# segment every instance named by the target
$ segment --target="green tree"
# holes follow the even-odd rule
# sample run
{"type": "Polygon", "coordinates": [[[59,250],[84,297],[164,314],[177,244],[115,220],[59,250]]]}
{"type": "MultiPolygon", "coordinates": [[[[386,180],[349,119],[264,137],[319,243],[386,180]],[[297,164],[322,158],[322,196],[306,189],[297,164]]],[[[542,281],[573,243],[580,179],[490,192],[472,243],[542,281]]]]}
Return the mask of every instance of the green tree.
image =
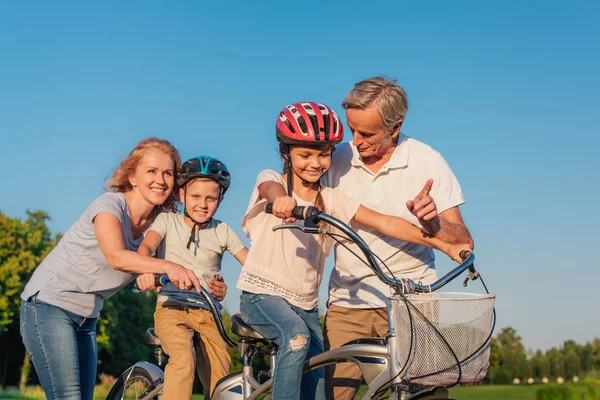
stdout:
{"type": "Polygon", "coordinates": [[[582,347],[581,360],[581,364],[583,371],[588,372],[594,369],[593,357],[594,353],[594,346],[589,342],[584,346],[582,347]]]}
{"type": "Polygon", "coordinates": [[[153,315],[156,304],[156,292],[139,292],[133,290],[133,282],[106,301],[97,323],[98,361],[98,372],[114,376],[118,376],[130,366],[139,361],[143,360],[154,362],[153,349],[145,343],[145,335],[147,328],[153,327],[154,323],[153,315]]]}
{"type": "Polygon", "coordinates": [[[581,373],[581,364],[580,359],[577,353],[573,350],[569,350],[564,357],[564,369],[566,378],[571,378],[574,376],[579,376],[581,373]]]}
{"type": "Polygon", "coordinates": [[[545,356],[547,360],[549,367],[549,377],[556,378],[560,376],[563,377],[565,376],[564,365],[564,358],[559,350],[554,347],[547,351],[545,356]]]}
{"type": "MultiPolygon", "coordinates": [[[[24,350],[20,339],[18,322],[20,311],[20,295],[35,268],[59,240],[59,236],[52,237],[46,223],[50,219],[47,213],[43,211],[32,212],[27,210],[27,218],[24,222],[18,218],[11,218],[0,211],[0,387],[4,386],[9,363],[14,365],[14,358],[18,356],[23,359],[24,350]]],[[[27,381],[27,375],[21,379],[27,381]]],[[[22,361],[16,363],[21,366],[22,361]]]]}
{"type": "Polygon", "coordinates": [[[496,341],[498,349],[496,357],[498,357],[498,369],[503,371],[502,377],[506,376],[511,382],[513,378],[518,378],[522,380],[526,379],[529,374],[529,366],[525,352],[524,346],[522,344],[520,335],[518,336],[515,329],[511,327],[508,327],[503,329],[497,336],[496,341]]]}
{"type": "Polygon", "coordinates": [[[530,359],[530,372],[532,376],[537,379],[540,379],[548,376],[549,372],[549,368],[548,363],[542,351],[538,349],[535,353],[530,359]]]}
{"type": "MultiPolygon", "coordinates": [[[[230,372],[236,372],[241,371],[243,366],[241,358],[238,350],[228,347],[228,352],[232,362],[230,372]]],[[[230,338],[237,342],[238,336],[234,334],[229,331],[231,324],[231,316],[227,310],[223,309],[222,313],[223,323],[225,328],[228,332],[230,338]]]]}

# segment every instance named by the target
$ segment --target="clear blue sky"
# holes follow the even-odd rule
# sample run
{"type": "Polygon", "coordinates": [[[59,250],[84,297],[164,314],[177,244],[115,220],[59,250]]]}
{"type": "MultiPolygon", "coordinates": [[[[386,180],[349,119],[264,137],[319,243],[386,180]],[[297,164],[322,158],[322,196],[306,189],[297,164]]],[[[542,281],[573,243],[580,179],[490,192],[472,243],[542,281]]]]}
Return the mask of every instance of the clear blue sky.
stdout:
{"type": "MultiPolygon", "coordinates": [[[[233,175],[233,185],[216,216],[238,228],[257,174],[263,168],[280,168],[274,136],[274,119],[284,104],[308,99],[329,104],[341,112],[340,102],[356,81],[381,73],[396,78],[409,94],[410,107],[403,131],[442,152],[461,183],[466,200],[461,209],[476,242],[477,264],[492,291],[498,295],[498,327],[514,326],[528,347],[545,349],[571,338],[581,343],[600,335],[598,243],[599,155],[600,27],[598,2],[512,1],[490,5],[485,2],[374,2],[202,2],[184,1],[26,2],[0,2],[0,123],[2,184],[0,211],[14,217],[24,217],[26,209],[48,211],[53,232],[64,232],[102,190],[105,177],[140,139],[154,135],[172,140],[185,158],[207,153],[225,161],[233,175]]],[[[229,255],[222,266],[231,291],[224,305],[236,311],[239,293],[234,287],[240,267],[229,255]]],[[[440,254],[438,268],[444,272],[453,264],[440,254]]]]}

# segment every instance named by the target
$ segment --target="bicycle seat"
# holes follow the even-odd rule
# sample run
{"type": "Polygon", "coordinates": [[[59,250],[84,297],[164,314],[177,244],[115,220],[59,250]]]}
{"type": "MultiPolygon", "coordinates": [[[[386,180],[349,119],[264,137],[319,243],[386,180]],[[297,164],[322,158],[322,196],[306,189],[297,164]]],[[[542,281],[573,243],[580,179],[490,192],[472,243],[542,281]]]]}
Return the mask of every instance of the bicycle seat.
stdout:
{"type": "Polygon", "coordinates": [[[231,317],[231,332],[241,337],[251,338],[258,339],[265,339],[261,334],[256,331],[251,327],[244,322],[238,314],[236,314],[231,317]]]}
{"type": "Polygon", "coordinates": [[[155,328],[148,328],[146,332],[145,341],[146,344],[160,346],[160,341],[159,337],[155,334],[154,329],[155,328]]]}

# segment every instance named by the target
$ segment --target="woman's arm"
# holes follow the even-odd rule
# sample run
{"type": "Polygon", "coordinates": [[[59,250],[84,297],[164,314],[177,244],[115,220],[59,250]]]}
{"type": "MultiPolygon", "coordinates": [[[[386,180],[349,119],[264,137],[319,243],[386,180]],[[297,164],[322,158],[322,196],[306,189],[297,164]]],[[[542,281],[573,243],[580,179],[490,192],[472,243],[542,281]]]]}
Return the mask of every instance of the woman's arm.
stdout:
{"type": "Polygon", "coordinates": [[[94,217],[95,233],[99,246],[108,263],[113,269],[125,272],[141,274],[148,273],[152,273],[157,274],[166,273],[174,284],[182,289],[189,289],[193,286],[200,292],[200,283],[197,277],[192,271],[177,264],[163,259],[159,259],[125,249],[121,223],[115,215],[105,212],[101,212],[94,217]]]}
{"type": "Polygon", "coordinates": [[[422,231],[421,229],[402,218],[382,214],[361,205],[352,220],[375,229],[388,236],[404,241],[423,245],[437,249],[443,252],[457,262],[463,262],[459,254],[461,250],[473,250],[469,244],[450,244],[432,236],[422,231]]]}

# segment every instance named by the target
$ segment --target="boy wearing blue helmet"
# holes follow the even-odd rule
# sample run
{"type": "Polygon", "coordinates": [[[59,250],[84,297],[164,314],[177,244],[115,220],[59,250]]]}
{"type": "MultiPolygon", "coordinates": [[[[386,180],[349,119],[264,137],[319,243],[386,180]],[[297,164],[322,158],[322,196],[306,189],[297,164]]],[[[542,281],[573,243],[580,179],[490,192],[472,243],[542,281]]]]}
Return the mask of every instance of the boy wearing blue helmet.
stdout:
{"type": "MultiPolygon", "coordinates": [[[[248,252],[238,235],[225,223],[213,218],[224,194],[230,186],[231,178],[226,166],[219,160],[206,156],[201,156],[183,162],[177,178],[180,192],[180,199],[184,206],[183,214],[161,213],[148,230],[137,252],[152,255],[158,250],[159,256],[169,260],[174,260],[192,270],[198,277],[202,285],[209,289],[216,300],[221,301],[225,296],[227,287],[220,276],[221,262],[224,251],[228,251],[243,265],[248,252]]],[[[198,370],[205,393],[205,398],[209,397],[219,379],[228,374],[231,363],[226,344],[220,336],[209,308],[200,293],[180,288],[169,282],[159,293],[155,315],[155,331],[161,341],[161,345],[170,358],[165,370],[165,384],[162,399],[190,399],[192,394],[195,364],[193,338],[195,331],[199,333],[200,341],[197,347],[198,370]]],[[[145,274],[137,278],[138,286],[144,290],[154,290],[154,274],[145,274]]]]}

